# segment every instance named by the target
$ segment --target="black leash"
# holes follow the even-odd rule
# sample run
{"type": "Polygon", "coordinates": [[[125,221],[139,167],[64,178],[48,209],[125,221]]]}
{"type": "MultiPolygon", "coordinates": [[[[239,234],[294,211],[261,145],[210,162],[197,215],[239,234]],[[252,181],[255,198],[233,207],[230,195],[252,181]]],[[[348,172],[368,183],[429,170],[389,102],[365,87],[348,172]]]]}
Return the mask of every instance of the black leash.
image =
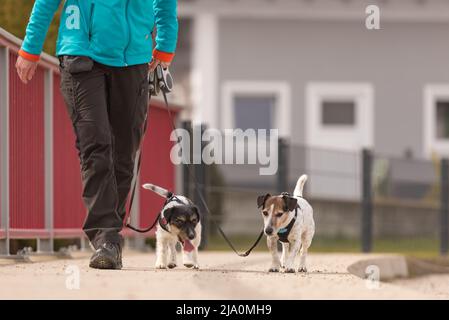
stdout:
{"type": "Polygon", "coordinates": [[[156,220],[150,228],[144,229],[148,231],[141,231],[141,229],[136,228],[131,225],[130,224],[131,212],[134,200],[137,183],[137,177],[139,176],[140,170],[141,161],[142,145],[147,128],[148,124],[148,118],[149,110],[150,106],[151,96],[150,96],[143,126],[143,132],[140,143],[138,151],[137,166],[137,171],[135,176],[130,198],[128,206],[128,219],[126,224],[126,228],[127,227],[135,231],[143,233],[149,231],[154,227],[159,217],[159,215],[156,220]]]}
{"type": "MultiPolygon", "coordinates": [[[[156,225],[160,219],[162,214],[162,212],[159,212],[156,218],[152,224],[152,225],[146,228],[142,229],[135,227],[130,224],[130,215],[126,224],[126,227],[139,233],[145,233],[151,231],[156,225]]],[[[175,201],[182,202],[171,192],[169,192],[166,197],[166,200],[164,204],[164,208],[169,202],[173,201],[175,201]]]]}
{"type": "MultiPolygon", "coordinates": [[[[154,74],[150,73],[149,79],[150,83],[150,95],[157,95],[161,90],[163,96],[166,108],[173,131],[176,135],[177,143],[180,143],[180,138],[177,133],[175,123],[170,110],[166,94],[172,91],[173,84],[173,80],[167,68],[163,70],[162,66],[158,65],[154,74]]],[[[218,230],[221,235],[232,250],[240,257],[247,257],[259,243],[264,234],[263,229],[260,233],[255,242],[248,250],[243,253],[238,252],[238,251],[212,216],[208,206],[199,188],[199,185],[189,165],[187,167],[190,177],[193,181],[201,202],[203,206],[206,210],[210,219],[218,230]]],[[[147,232],[154,228],[160,217],[160,212],[153,224],[149,227],[144,229],[140,229],[133,227],[128,223],[126,225],[128,228],[141,233],[147,232]]],[[[134,182],[134,183],[129,205],[129,214],[130,216],[137,182],[137,177],[134,182]]],[[[138,165],[136,178],[138,175],[140,170],[141,154],[141,148],[139,148],[139,156],[137,164],[138,165]]],[[[144,136],[146,131],[147,125],[148,111],[147,113],[144,128],[144,136]]]]}
{"type": "Polygon", "coordinates": [[[144,233],[148,232],[154,228],[159,220],[161,213],[159,213],[156,218],[152,225],[149,227],[144,229],[140,229],[131,225],[128,221],[126,224],[126,228],[127,227],[130,229],[139,233],[144,233]]]}

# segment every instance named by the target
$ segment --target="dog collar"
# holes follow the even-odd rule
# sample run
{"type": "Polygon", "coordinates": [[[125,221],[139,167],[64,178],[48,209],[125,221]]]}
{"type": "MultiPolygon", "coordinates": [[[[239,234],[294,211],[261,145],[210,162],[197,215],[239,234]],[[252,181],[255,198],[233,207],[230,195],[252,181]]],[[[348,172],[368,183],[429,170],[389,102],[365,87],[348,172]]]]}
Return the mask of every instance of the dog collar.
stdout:
{"type": "Polygon", "coordinates": [[[295,222],[297,218],[299,206],[296,206],[295,211],[295,215],[290,222],[286,227],[280,229],[277,234],[279,238],[279,241],[286,243],[289,243],[288,237],[295,222]]]}

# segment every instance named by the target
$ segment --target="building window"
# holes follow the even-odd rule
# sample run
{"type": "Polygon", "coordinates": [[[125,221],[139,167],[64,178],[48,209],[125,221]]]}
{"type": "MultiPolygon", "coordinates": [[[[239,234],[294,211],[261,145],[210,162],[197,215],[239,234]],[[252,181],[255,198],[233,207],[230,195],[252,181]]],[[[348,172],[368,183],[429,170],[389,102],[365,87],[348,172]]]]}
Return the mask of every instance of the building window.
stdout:
{"type": "Polygon", "coordinates": [[[239,128],[243,130],[250,129],[266,129],[268,130],[274,128],[274,119],[276,99],[274,96],[238,96],[240,95],[234,97],[234,118],[235,128],[239,128]]]}
{"type": "Polygon", "coordinates": [[[449,101],[437,101],[436,104],[436,137],[439,139],[449,139],[449,101]]]}
{"type": "Polygon", "coordinates": [[[360,198],[360,189],[359,180],[354,172],[354,168],[359,168],[360,162],[359,156],[361,148],[373,148],[374,110],[374,90],[372,85],[368,83],[313,82],[307,85],[305,95],[305,117],[301,122],[305,127],[305,141],[308,148],[304,157],[305,167],[310,177],[308,181],[308,193],[315,197],[355,200],[360,198]],[[345,177],[319,174],[328,170],[330,168],[336,172],[343,173],[345,177]]]}
{"type": "Polygon", "coordinates": [[[438,84],[434,85],[427,85],[424,90],[424,143],[425,141],[424,150],[426,156],[431,157],[433,153],[442,156],[449,156],[449,84],[438,84]]]}
{"type": "Polygon", "coordinates": [[[306,127],[306,144],[318,147],[344,149],[357,151],[363,148],[369,148],[373,146],[373,139],[374,117],[373,113],[374,97],[372,85],[365,83],[318,83],[309,83],[306,88],[306,117],[304,124],[306,127]]]}
{"type": "Polygon", "coordinates": [[[355,101],[326,101],[328,100],[322,102],[322,116],[321,123],[324,125],[347,126],[355,126],[355,101]]]}
{"type": "Polygon", "coordinates": [[[291,136],[291,121],[290,88],[289,84],[285,82],[269,81],[228,81],[223,84],[222,91],[222,100],[221,117],[222,129],[227,129],[238,128],[243,130],[250,129],[258,130],[259,129],[278,129],[280,136],[291,136]]]}

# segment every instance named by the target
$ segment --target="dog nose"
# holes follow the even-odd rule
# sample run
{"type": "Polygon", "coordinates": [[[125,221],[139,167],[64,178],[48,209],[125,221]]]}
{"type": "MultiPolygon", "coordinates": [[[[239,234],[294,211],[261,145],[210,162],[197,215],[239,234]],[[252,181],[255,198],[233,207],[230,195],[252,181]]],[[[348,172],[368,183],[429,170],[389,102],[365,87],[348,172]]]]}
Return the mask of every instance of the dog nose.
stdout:
{"type": "Polygon", "coordinates": [[[190,233],[188,236],[189,239],[192,240],[195,238],[195,234],[194,233],[190,233]]]}
{"type": "Polygon", "coordinates": [[[265,232],[267,235],[271,235],[273,232],[273,228],[269,226],[265,228],[265,232]]]}

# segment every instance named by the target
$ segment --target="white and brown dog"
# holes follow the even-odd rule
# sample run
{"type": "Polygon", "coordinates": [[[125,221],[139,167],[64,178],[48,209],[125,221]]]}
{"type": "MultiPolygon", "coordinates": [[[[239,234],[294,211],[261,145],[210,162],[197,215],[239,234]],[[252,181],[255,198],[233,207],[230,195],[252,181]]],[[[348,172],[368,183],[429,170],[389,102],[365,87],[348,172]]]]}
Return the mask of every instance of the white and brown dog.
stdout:
{"type": "Polygon", "coordinates": [[[310,204],[302,197],[304,185],[307,179],[307,175],[302,175],[298,180],[292,196],[287,193],[275,196],[268,194],[258,197],[257,204],[261,211],[264,221],[264,232],[267,237],[267,244],[272,256],[272,263],[269,272],[279,272],[282,267],[286,273],[290,273],[295,272],[294,262],[299,251],[300,254],[299,272],[307,272],[306,259],[307,253],[313,238],[315,230],[315,225],[313,217],[313,210],[310,204]],[[278,247],[277,249],[278,241],[282,242],[282,257],[279,258],[278,247]]]}
{"type": "Polygon", "coordinates": [[[198,250],[201,240],[201,223],[200,214],[197,207],[187,197],[173,194],[167,190],[158,186],[151,184],[144,184],[143,188],[151,190],[167,199],[161,211],[156,231],[156,260],[155,267],[158,269],[175,268],[177,265],[177,257],[176,246],[178,242],[182,245],[183,263],[185,267],[199,269],[198,258],[198,250]]]}

